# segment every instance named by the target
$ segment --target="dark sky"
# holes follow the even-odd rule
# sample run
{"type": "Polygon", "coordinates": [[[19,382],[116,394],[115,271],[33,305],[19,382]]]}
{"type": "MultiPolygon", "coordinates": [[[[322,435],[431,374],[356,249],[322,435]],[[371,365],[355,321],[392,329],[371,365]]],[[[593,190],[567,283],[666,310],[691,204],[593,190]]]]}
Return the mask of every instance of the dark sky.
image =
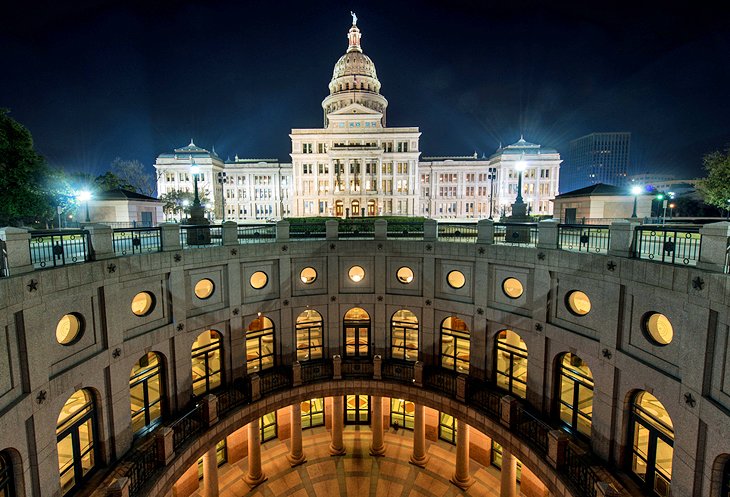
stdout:
{"type": "Polygon", "coordinates": [[[565,159],[568,141],[593,131],[632,131],[632,162],[638,171],[668,171],[685,177],[698,174],[702,155],[730,144],[730,6],[710,7],[708,2],[619,4],[611,2],[392,2],[172,1],[75,0],[71,2],[12,2],[0,16],[0,56],[5,60],[0,75],[0,104],[33,132],[37,147],[53,165],[99,173],[117,156],[151,165],[158,154],[186,145],[192,136],[198,145],[217,148],[219,155],[289,159],[291,127],[322,127],[322,106],[335,61],[346,51],[351,9],[358,14],[364,52],[374,60],[388,106],[389,126],[420,126],[422,155],[492,154],[499,144],[515,142],[523,132],[527,140],[558,148],[565,159]]]}

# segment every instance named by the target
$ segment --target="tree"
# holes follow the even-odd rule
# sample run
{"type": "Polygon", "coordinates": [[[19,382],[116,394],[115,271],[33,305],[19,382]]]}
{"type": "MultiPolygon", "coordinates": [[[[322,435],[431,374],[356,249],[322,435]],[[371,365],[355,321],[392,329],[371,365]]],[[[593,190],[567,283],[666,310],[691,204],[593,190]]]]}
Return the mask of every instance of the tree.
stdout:
{"type": "Polygon", "coordinates": [[[713,152],[704,156],[703,161],[704,168],[707,172],[707,177],[699,184],[699,189],[706,203],[724,209],[728,209],[730,200],[730,146],[724,152],[718,151],[713,152]]]}
{"type": "MultiPolygon", "coordinates": [[[[172,190],[159,197],[159,200],[163,201],[163,211],[166,216],[178,216],[182,219],[186,216],[186,212],[193,202],[194,198],[194,193],[176,190],[172,190]]],[[[207,192],[201,192],[199,196],[201,204],[205,206],[208,202],[207,192]]]]}
{"type": "Polygon", "coordinates": [[[94,179],[94,184],[99,191],[107,191],[117,189],[123,189],[132,191],[136,191],[135,187],[111,171],[108,171],[103,174],[98,176],[94,179]]]}
{"type": "Polygon", "coordinates": [[[0,200],[0,226],[13,225],[18,225],[29,222],[33,223],[47,220],[52,208],[47,194],[44,190],[48,174],[48,169],[44,158],[35,151],[31,134],[28,129],[10,117],[8,109],[0,109],[0,200]]]}
{"type": "Polygon", "coordinates": [[[154,196],[156,189],[156,185],[153,180],[153,176],[145,170],[145,166],[138,160],[124,160],[118,157],[112,161],[111,166],[112,171],[122,180],[133,187],[133,190],[148,196],[154,196]]]}

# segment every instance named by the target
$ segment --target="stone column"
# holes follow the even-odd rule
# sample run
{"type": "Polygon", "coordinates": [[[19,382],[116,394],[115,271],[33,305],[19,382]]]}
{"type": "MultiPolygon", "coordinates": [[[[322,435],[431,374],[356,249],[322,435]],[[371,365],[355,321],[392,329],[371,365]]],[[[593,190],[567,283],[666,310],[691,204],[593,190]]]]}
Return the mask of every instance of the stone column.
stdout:
{"type": "Polygon", "coordinates": [[[160,239],[163,251],[173,251],[182,249],[180,237],[180,225],[173,223],[159,223],[160,231],[160,239]]]}
{"type": "MultiPolygon", "coordinates": [[[[31,272],[35,269],[31,261],[31,256],[29,248],[30,244],[30,233],[25,229],[10,227],[5,227],[0,230],[0,240],[5,241],[5,248],[7,256],[6,261],[9,274],[14,275],[31,272]]],[[[0,258],[0,264],[4,263],[0,258]]]]}
{"type": "Polygon", "coordinates": [[[232,221],[227,221],[222,224],[222,230],[223,246],[233,246],[238,245],[238,226],[236,222],[232,221]]]}
{"type": "Polygon", "coordinates": [[[92,250],[90,256],[91,260],[101,260],[116,257],[116,256],[113,246],[113,232],[111,227],[107,225],[95,223],[90,224],[85,224],[84,229],[88,231],[92,250]]]}
{"type": "Polygon", "coordinates": [[[217,461],[216,446],[212,446],[203,456],[203,493],[202,497],[219,497],[219,490],[218,467],[217,461]]]}
{"type": "Polygon", "coordinates": [[[332,430],[331,433],[331,443],[329,449],[330,455],[336,456],[343,455],[346,453],[343,441],[344,417],[344,399],[342,395],[333,396],[332,430]]]}
{"type": "Polygon", "coordinates": [[[303,453],[302,444],[301,404],[300,402],[295,402],[291,407],[291,420],[290,424],[291,430],[290,451],[287,455],[287,459],[292,467],[293,467],[306,462],[306,458],[303,453]]]}
{"type": "Polygon", "coordinates": [[[420,467],[424,467],[428,461],[429,457],[426,453],[425,430],[425,419],[424,406],[420,404],[414,404],[414,420],[413,443],[413,451],[409,461],[410,463],[420,467]]]}
{"type": "Polygon", "coordinates": [[[517,497],[516,478],[516,458],[512,455],[510,450],[506,446],[502,446],[502,462],[500,482],[500,497],[517,497]]]}
{"type": "Polygon", "coordinates": [[[457,443],[455,469],[454,473],[450,481],[464,490],[470,487],[473,483],[473,479],[470,475],[469,468],[469,425],[460,419],[457,419],[457,443]]]}
{"type": "Polygon", "coordinates": [[[701,238],[701,249],[698,262],[696,267],[710,271],[724,272],[728,251],[728,241],[730,238],[730,223],[725,221],[704,225],[700,230],[701,238]]]}
{"type": "Polygon", "coordinates": [[[559,236],[558,229],[559,221],[555,219],[549,219],[538,222],[538,240],[537,247],[547,249],[557,249],[559,245],[559,236]]]}
{"type": "Polygon", "coordinates": [[[492,244],[494,243],[494,224],[493,220],[489,219],[480,219],[477,223],[477,228],[478,232],[477,239],[477,243],[492,244]]]}
{"type": "Polygon", "coordinates": [[[259,419],[257,418],[248,424],[248,473],[243,477],[244,482],[252,488],[265,481],[267,478],[262,470],[261,461],[261,453],[260,436],[259,419]]]}
{"type": "Polygon", "coordinates": [[[378,396],[372,396],[371,400],[373,404],[372,409],[372,420],[371,424],[372,430],[372,440],[370,450],[370,455],[375,456],[382,456],[385,454],[383,426],[382,397],[378,396]]]}

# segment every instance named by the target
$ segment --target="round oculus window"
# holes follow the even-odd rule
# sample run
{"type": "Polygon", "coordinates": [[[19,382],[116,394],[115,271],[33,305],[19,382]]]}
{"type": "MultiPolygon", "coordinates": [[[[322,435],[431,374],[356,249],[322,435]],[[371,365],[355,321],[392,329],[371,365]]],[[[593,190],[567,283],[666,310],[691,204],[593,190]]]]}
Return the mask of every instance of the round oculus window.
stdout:
{"type": "Polygon", "coordinates": [[[396,276],[398,281],[403,284],[407,284],[411,283],[414,279],[414,274],[411,268],[405,266],[397,269],[396,276]]]}
{"type": "Polygon", "coordinates": [[[265,272],[259,271],[255,271],[251,276],[249,280],[250,285],[255,289],[259,289],[263,288],[267,285],[268,281],[268,276],[265,272]]]}
{"type": "Polygon", "coordinates": [[[59,321],[56,328],[56,339],[59,344],[64,345],[70,345],[79,339],[83,331],[84,323],[83,318],[78,313],[70,313],[63,316],[59,321]]]}
{"type": "Polygon", "coordinates": [[[348,272],[348,276],[352,282],[358,283],[364,279],[365,273],[364,269],[360,266],[355,265],[351,267],[348,272]]]}
{"type": "Polygon", "coordinates": [[[502,284],[502,289],[505,295],[512,299],[516,299],[523,295],[524,291],[523,285],[517,278],[509,277],[504,280],[502,284]]]}
{"type": "Polygon", "coordinates": [[[215,285],[213,281],[209,279],[205,278],[198,281],[195,286],[194,291],[197,298],[202,299],[207,299],[213,294],[215,289],[215,285]]]}
{"type": "Polygon", "coordinates": [[[155,299],[152,293],[148,292],[141,292],[136,294],[131,303],[131,309],[134,314],[138,316],[145,316],[151,313],[154,308],[155,304],[155,299]]]}
{"type": "Polygon", "coordinates": [[[305,267],[300,273],[300,278],[303,284],[310,284],[314,282],[317,278],[317,273],[315,269],[311,267],[305,267]]]}
{"type": "Polygon", "coordinates": [[[673,326],[667,317],[660,313],[653,312],[645,314],[642,324],[643,330],[650,340],[657,345],[668,345],[673,340],[673,326]]]}
{"type": "Polygon", "coordinates": [[[570,312],[578,316],[583,316],[589,313],[591,309],[591,302],[587,295],[581,291],[575,290],[568,293],[566,297],[566,304],[570,312]]]}
{"type": "Polygon", "coordinates": [[[453,270],[447,274],[447,281],[449,285],[453,288],[458,289],[462,288],[465,284],[465,277],[462,272],[457,270],[453,270]]]}

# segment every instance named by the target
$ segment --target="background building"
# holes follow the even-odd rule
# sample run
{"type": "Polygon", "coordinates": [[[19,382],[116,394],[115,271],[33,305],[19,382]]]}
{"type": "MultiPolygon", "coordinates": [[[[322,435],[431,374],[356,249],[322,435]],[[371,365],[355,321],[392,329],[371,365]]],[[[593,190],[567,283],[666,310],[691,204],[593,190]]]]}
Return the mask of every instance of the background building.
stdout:
{"type": "Polygon", "coordinates": [[[601,183],[625,187],[630,170],[630,132],[603,132],[586,135],[570,142],[568,159],[561,175],[560,191],[571,191],[591,185],[601,183]]]}

